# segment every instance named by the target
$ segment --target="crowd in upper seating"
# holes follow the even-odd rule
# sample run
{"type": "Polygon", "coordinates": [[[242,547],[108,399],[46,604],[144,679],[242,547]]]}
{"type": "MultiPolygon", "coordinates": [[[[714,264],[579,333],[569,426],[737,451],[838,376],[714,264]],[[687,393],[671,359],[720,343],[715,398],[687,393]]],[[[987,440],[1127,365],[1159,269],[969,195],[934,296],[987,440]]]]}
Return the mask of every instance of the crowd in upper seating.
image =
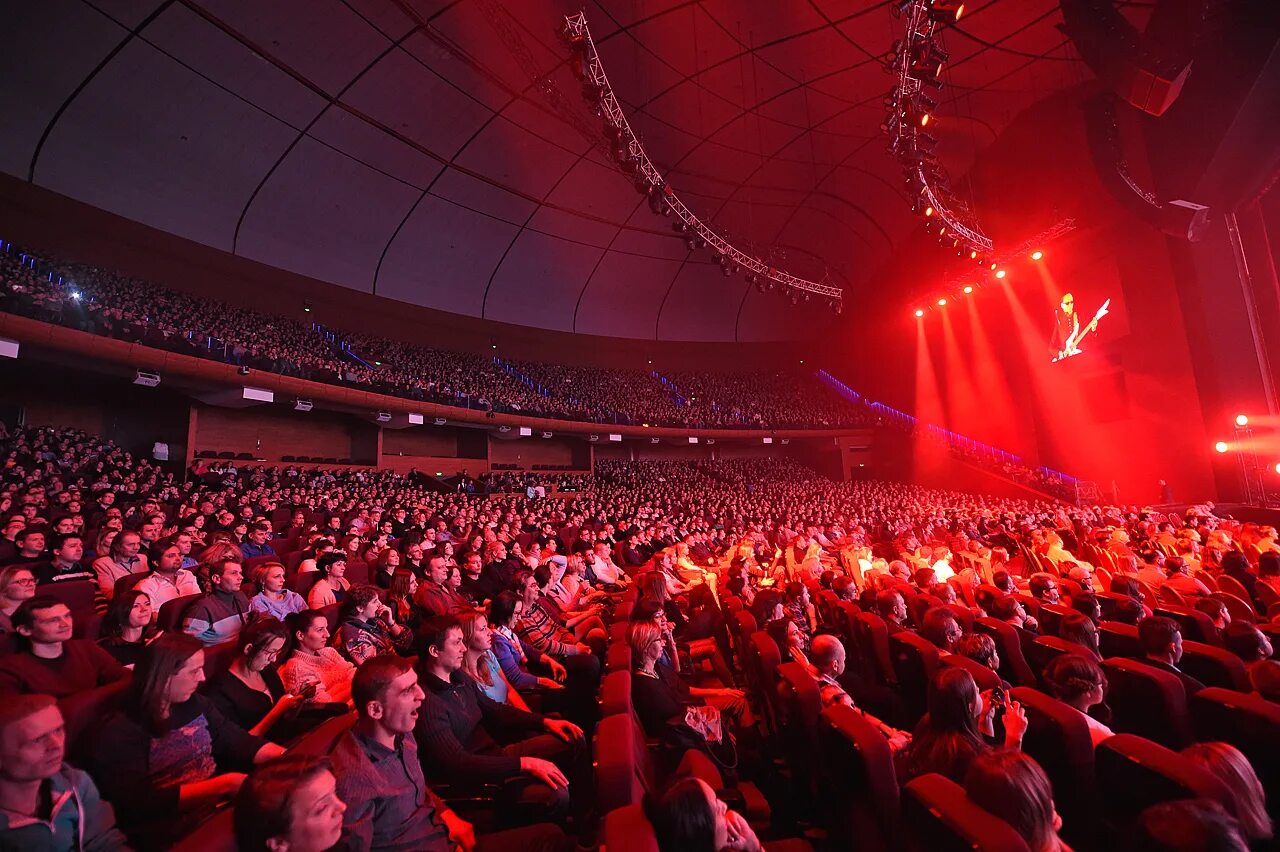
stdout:
{"type": "Polygon", "coordinates": [[[759,849],[800,826],[830,848],[851,848],[875,835],[895,849],[908,831],[927,847],[945,836],[982,849],[1002,832],[1035,850],[1125,848],[1193,850],[1263,848],[1275,837],[1266,802],[1276,802],[1275,751],[1280,701],[1280,546],[1275,529],[1220,517],[1207,505],[1171,517],[1129,506],[1078,508],[881,482],[834,483],[785,458],[697,462],[601,462],[574,494],[440,492],[411,474],[242,465],[181,479],[96,437],[65,429],[8,426],[0,437],[0,753],[0,848],[40,849],[219,848],[235,837],[240,849],[574,849],[649,832],[661,851],[759,849]]]}

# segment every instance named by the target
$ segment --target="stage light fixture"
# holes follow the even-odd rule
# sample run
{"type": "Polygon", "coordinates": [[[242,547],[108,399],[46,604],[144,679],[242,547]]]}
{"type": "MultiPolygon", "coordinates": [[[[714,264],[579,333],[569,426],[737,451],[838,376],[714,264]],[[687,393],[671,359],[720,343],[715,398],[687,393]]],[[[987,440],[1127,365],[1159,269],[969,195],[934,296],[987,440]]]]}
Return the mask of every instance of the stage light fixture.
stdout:
{"type": "Polygon", "coordinates": [[[1002,279],[1006,277],[1006,271],[1002,269],[995,272],[995,277],[998,279],[1002,279]]]}
{"type": "Polygon", "coordinates": [[[1035,250],[1030,256],[1032,261],[1037,261],[1041,260],[1043,256],[1043,252],[1039,250],[1035,250]]]}
{"type": "Polygon", "coordinates": [[[1280,474],[1280,462],[1278,462],[1275,466],[1275,470],[1277,474],[1280,474]]]}
{"type": "Polygon", "coordinates": [[[963,288],[963,292],[967,295],[972,293],[974,288],[970,285],[968,285],[963,288]]]}
{"type": "Polygon", "coordinates": [[[929,206],[925,208],[924,215],[927,217],[932,217],[934,212],[933,206],[929,206]]]}
{"type": "Polygon", "coordinates": [[[953,0],[936,0],[929,9],[928,14],[931,20],[941,23],[952,23],[957,21],[961,18],[965,7],[963,3],[958,3],[953,0]]]}
{"type": "Polygon", "coordinates": [[[977,257],[977,252],[978,251],[974,250],[970,252],[970,259],[976,259],[977,257]]]}
{"type": "Polygon", "coordinates": [[[994,262],[993,261],[990,265],[990,269],[992,270],[996,270],[998,266],[998,263],[994,262]]]}
{"type": "Polygon", "coordinates": [[[947,303],[946,298],[939,298],[936,304],[940,307],[945,307],[947,303]]]}
{"type": "Polygon", "coordinates": [[[1216,451],[1221,454],[1226,453],[1229,449],[1229,445],[1224,441],[1218,441],[1214,447],[1216,451]]]}
{"type": "Polygon", "coordinates": [[[1235,417],[1235,422],[1236,426],[1241,427],[1245,427],[1248,425],[1249,421],[1248,417],[1244,414],[1240,414],[1235,417]]]}
{"type": "Polygon", "coordinates": [[[922,309],[918,309],[914,311],[916,318],[920,318],[924,316],[924,310],[922,309]]]}

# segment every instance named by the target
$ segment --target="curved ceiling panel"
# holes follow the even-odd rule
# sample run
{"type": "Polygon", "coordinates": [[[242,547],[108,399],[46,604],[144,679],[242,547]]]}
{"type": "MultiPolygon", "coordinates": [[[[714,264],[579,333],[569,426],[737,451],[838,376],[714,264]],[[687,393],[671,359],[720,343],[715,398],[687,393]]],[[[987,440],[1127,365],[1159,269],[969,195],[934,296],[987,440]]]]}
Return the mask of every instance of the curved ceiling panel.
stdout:
{"type": "MultiPolygon", "coordinates": [[[[665,218],[654,216],[612,159],[555,30],[576,3],[560,0],[44,0],[11,4],[0,30],[0,95],[6,107],[0,170],[155,227],[326,281],[444,310],[538,327],[647,338],[714,341],[783,339],[815,334],[834,320],[823,304],[793,305],[722,275],[705,250],[691,254],[665,218]]],[[[616,94],[657,168],[697,214],[740,246],[797,275],[839,283],[851,312],[914,224],[878,127],[890,81],[880,63],[894,36],[885,2],[740,0],[593,0],[585,9],[616,94]]],[[[1056,0],[978,1],[947,37],[951,59],[936,128],[940,157],[955,175],[1024,107],[1082,79],[1079,62],[1059,32],[1056,0]]]]}
{"type": "Polygon", "coordinates": [[[371,293],[375,272],[384,247],[421,192],[306,137],[289,152],[251,202],[244,217],[237,244],[238,254],[276,267],[371,293]]]}

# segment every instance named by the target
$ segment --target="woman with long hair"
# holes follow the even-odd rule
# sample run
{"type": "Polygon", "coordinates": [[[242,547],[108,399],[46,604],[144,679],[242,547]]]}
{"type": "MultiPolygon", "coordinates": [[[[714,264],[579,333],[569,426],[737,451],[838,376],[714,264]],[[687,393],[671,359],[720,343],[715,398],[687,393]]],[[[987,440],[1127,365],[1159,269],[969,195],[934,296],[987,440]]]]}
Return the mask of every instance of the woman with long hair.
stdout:
{"type": "Polygon", "coordinates": [[[642,803],[644,813],[654,832],[659,852],[761,852],[763,846],[745,818],[728,807],[705,781],[686,775],[676,780],[661,792],[646,794],[642,803]]]}
{"type": "Polygon", "coordinates": [[[108,718],[96,732],[90,756],[90,772],[99,783],[103,796],[114,804],[122,826],[139,849],[166,848],[186,828],[203,818],[213,807],[233,797],[244,779],[243,770],[280,756],[284,749],[250,734],[229,719],[196,690],[204,680],[204,646],[194,637],[174,632],[157,637],[137,666],[120,710],[108,718]]]}
{"type": "Polygon", "coordinates": [[[483,612],[476,610],[467,610],[457,614],[463,633],[463,639],[466,646],[462,668],[463,672],[476,682],[482,692],[496,703],[508,704],[519,709],[528,711],[529,707],[519,692],[514,689],[506,678],[493,650],[493,633],[483,612]]]}
{"type": "Polygon", "coordinates": [[[287,633],[285,625],[275,619],[263,618],[243,629],[237,638],[237,653],[227,670],[218,675],[207,685],[205,693],[226,717],[235,721],[256,736],[270,736],[275,742],[287,742],[297,730],[296,725],[286,732],[277,729],[277,724],[296,715],[312,690],[304,685],[292,691],[286,691],[276,670],[276,664],[286,645],[287,633]]]}
{"type": "Polygon", "coordinates": [[[547,690],[561,690],[567,674],[565,668],[550,655],[543,655],[534,648],[525,644],[516,634],[514,625],[519,622],[523,607],[523,602],[520,596],[510,590],[499,594],[490,604],[491,648],[508,682],[518,690],[542,689],[547,690]],[[534,675],[528,668],[531,661],[548,667],[551,677],[534,675]]]}
{"type": "Polygon", "coordinates": [[[1102,658],[1099,647],[1099,639],[1097,629],[1093,620],[1086,615],[1079,612],[1071,612],[1062,617],[1059,628],[1059,638],[1065,641],[1073,643],[1079,646],[1096,662],[1101,662],[1102,658]]]}
{"type": "Polygon", "coordinates": [[[1231,794],[1227,803],[1228,809],[1238,821],[1242,832],[1254,848],[1271,848],[1267,845],[1275,836],[1273,822],[1268,812],[1264,789],[1248,759],[1235,746],[1222,742],[1195,743],[1180,753],[1200,770],[1222,782],[1231,794]]]}
{"type": "Polygon", "coordinates": [[[37,585],[34,573],[25,565],[17,564],[0,569],[0,637],[13,633],[11,616],[22,602],[35,596],[37,585]]]}
{"type": "MultiPolygon", "coordinates": [[[[965,669],[940,667],[930,682],[928,693],[928,712],[917,726],[910,745],[898,755],[899,779],[904,782],[926,773],[939,773],[961,784],[970,763],[977,756],[993,749],[986,739],[994,736],[993,718],[997,705],[990,693],[980,693],[972,676],[965,669]]],[[[1005,699],[1005,748],[1019,749],[1027,726],[1027,716],[1018,702],[1005,699]]]]}
{"type": "Polygon", "coordinates": [[[386,600],[396,622],[404,625],[415,633],[423,620],[422,612],[413,601],[419,586],[417,578],[412,570],[408,568],[396,569],[386,596],[386,600]]]}
{"type": "Polygon", "coordinates": [[[279,668],[280,680],[288,692],[299,691],[305,684],[312,683],[316,686],[315,700],[322,703],[349,703],[351,699],[351,687],[356,667],[335,648],[330,646],[330,632],[325,614],[312,610],[305,610],[290,616],[286,621],[288,640],[284,651],[285,661],[279,668]]]}
{"type": "Polygon", "coordinates": [[[404,625],[396,623],[389,607],[382,603],[376,587],[368,584],[352,586],[342,603],[339,612],[339,628],[336,643],[343,653],[358,666],[370,658],[378,655],[407,651],[412,641],[412,634],[404,625]]]}
{"type": "Polygon", "coordinates": [[[126,668],[134,668],[145,654],[148,644],[159,634],[152,622],[153,612],[149,596],[144,592],[134,589],[122,593],[111,601],[101,626],[98,644],[126,668]]]}
{"type": "Polygon", "coordinates": [[[1071,852],[1058,836],[1062,823],[1052,800],[1052,787],[1047,775],[1035,760],[1022,752],[1003,750],[975,756],[965,775],[964,784],[966,797],[975,804],[1009,824],[1023,839],[1031,852],[1071,852]]]}
{"type": "Polygon", "coordinates": [[[373,569],[374,573],[373,581],[379,588],[389,589],[396,571],[400,566],[402,559],[400,552],[394,548],[389,547],[381,552],[373,569]]]}

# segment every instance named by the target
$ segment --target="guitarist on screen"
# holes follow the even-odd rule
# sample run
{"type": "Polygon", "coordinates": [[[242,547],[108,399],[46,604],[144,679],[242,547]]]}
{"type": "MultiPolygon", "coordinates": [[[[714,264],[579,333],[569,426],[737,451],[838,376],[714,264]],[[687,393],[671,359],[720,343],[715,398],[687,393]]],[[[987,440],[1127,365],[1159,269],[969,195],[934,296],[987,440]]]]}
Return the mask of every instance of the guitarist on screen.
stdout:
{"type": "Polygon", "coordinates": [[[1109,311],[1110,299],[1106,300],[1090,322],[1082,328],[1074,308],[1074,296],[1070,293],[1065,293],[1058,310],[1055,314],[1055,324],[1052,341],[1055,354],[1052,360],[1056,361],[1080,354],[1079,344],[1085,337],[1097,329],[1098,323],[1109,311]]]}

